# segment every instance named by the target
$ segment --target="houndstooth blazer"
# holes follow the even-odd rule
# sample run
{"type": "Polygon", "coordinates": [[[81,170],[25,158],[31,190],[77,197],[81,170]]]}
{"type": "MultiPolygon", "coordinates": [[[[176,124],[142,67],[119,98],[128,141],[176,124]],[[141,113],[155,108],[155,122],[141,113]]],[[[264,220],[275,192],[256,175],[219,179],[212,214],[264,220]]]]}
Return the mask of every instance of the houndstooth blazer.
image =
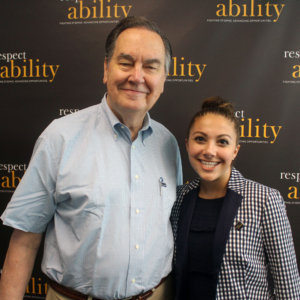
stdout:
{"type": "MultiPolygon", "coordinates": [[[[233,167],[227,191],[221,211],[215,233],[213,255],[213,271],[217,273],[216,299],[221,300],[240,300],[251,299],[255,300],[272,299],[282,299],[287,300],[300,299],[300,281],[290,225],[286,213],[285,202],[278,191],[253,181],[244,178],[239,171],[233,167]]],[[[187,258],[187,243],[189,228],[196,199],[198,194],[200,179],[196,179],[188,184],[178,187],[177,198],[172,211],[171,221],[175,239],[174,268],[176,287],[176,300],[184,300],[182,293],[182,286],[185,279],[187,258]]]]}

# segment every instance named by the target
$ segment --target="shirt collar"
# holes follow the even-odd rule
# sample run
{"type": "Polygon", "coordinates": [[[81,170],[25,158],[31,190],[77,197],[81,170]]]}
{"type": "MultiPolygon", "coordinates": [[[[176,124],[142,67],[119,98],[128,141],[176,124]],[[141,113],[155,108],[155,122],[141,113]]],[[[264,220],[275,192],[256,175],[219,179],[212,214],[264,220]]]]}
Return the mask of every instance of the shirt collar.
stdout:
{"type": "MultiPolygon", "coordinates": [[[[107,102],[107,94],[105,94],[102,100],[103,109],[115,134],[117,138],[120,138],[120,130],[127,130],[129,134],[129,130],[127,126],[121,123],[114,113],[112,111],[109,106],[107,102]]],[[[152,121],[149,113],[147,111],[147,113],[144,119],[142,128],[139,131],[139,135],[142,139],[143,144],[145,144],[145,142],[146,138],[153,134],[153,128],[151,125],[152,121]]]]}

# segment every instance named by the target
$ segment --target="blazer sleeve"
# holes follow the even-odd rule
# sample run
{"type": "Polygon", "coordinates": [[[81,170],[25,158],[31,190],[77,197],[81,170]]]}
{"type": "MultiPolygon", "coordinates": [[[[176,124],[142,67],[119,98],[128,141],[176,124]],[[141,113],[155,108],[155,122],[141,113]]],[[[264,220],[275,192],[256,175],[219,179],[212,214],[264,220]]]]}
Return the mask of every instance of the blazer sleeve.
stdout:
{"type": "Polygon", "coordinates": [[[285,204],[283,198],[277,190],[270,189],[264,209],[262,221],[262,227],[265,250],[269,264],[274,286],[275,295],[276,299],[300,299],[300,281],[291,228],[287,217],[285,204]]]}

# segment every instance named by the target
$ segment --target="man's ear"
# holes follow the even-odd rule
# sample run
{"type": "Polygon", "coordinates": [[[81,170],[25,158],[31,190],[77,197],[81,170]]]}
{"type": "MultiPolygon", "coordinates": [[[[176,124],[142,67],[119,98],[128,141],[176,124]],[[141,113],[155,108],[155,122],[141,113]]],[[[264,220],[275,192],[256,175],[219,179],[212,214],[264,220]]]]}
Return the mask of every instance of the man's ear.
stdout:
{"type": "Polygon", "coordinates": [[[104,68],[103,83],[106,84],[107,82],[107,77],[108,69],[107,71],[108,67],[107,57],[105,57],[104,62],[104,68]]]}

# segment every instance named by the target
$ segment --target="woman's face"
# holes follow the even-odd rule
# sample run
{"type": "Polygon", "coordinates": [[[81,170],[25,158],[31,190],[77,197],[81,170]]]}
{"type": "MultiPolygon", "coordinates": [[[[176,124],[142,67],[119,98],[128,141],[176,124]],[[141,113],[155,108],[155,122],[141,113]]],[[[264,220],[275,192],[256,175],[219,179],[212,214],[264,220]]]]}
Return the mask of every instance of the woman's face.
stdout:
{"type": "Polygon", "coordinates": [[[221,115],[212,113],[207,114],[197,118],[191,128],[189,133],[189,137],[186,141],[186,147],[190,163],[193,168],[200,177],[203,182],[214,182],[226,186],[230,177],[232,160],[234,160],[239,150],[239,145],[237,145],[237,136],[233,122],[221,115]]]}

